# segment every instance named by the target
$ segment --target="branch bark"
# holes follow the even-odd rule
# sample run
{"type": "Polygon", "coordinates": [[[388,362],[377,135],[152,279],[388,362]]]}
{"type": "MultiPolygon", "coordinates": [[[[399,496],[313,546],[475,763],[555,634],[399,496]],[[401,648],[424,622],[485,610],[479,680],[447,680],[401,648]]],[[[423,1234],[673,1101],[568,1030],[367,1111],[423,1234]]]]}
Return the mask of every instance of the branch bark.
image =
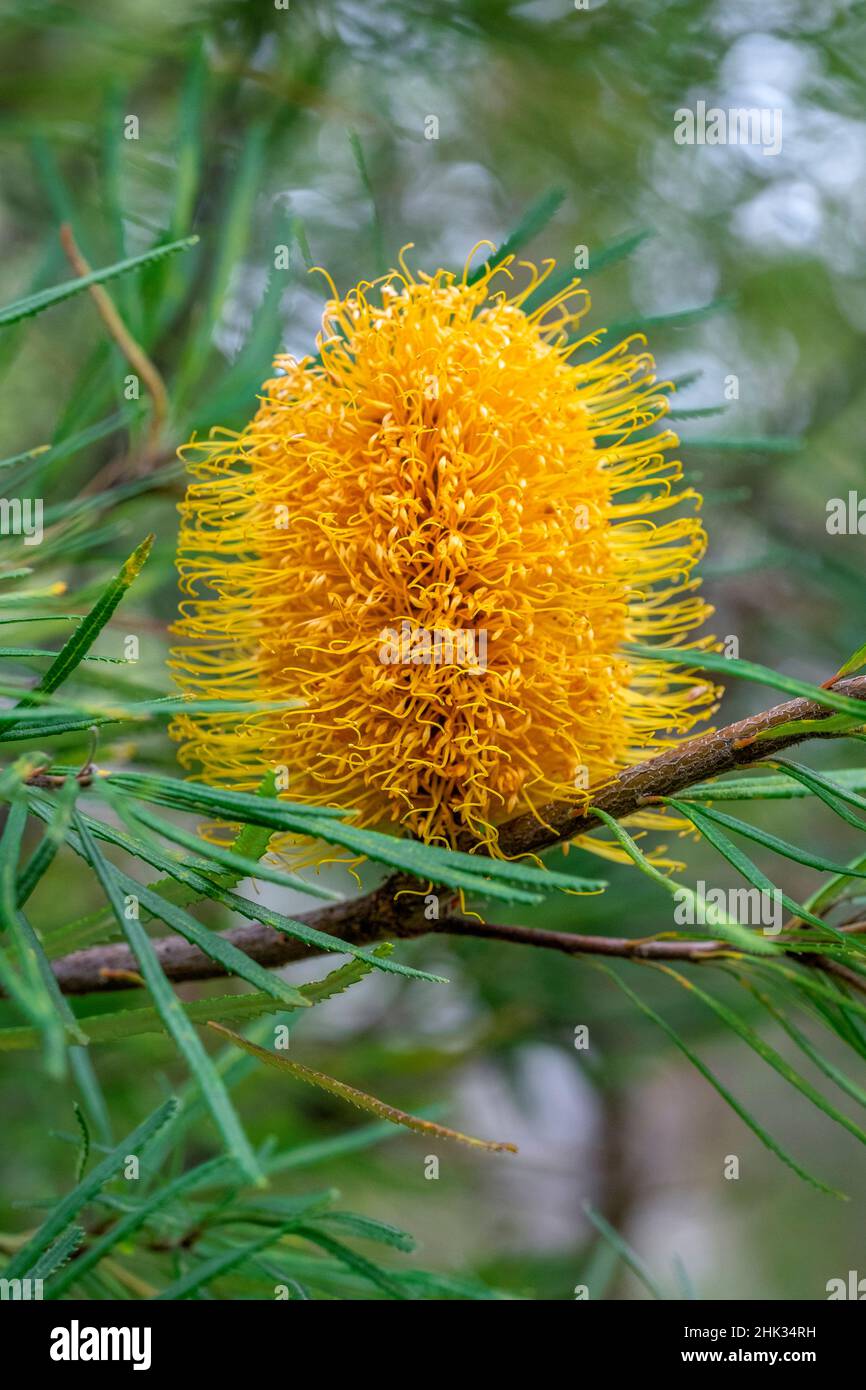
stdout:
{"type": "MultiPolygon", "coordinates": [[[[298,915],[300,920],[353,945],[368,945],[390,938],[414,938],[430,933],[480,936],[577,954],[592,953],[641,959],[677,959],[696,962],[723,949],[725,943],[701,941],[637,941],[480,923],[451,910],[441,921],[427,921],[418,881],[407,875],[394,875],[376,890],[360,898],[298,915]]],[[[594,804],[619,820],[660,798],[674,794],[696,784],[770,758],[804,739],[795,734],[757,738],[792,720],[825,720],[832,712],[814,701],[795,699],[684,743],[621,773],[594,796],[594,804]]],[[[552,803],[542,808],[537,818],[525,813],[500,828],[500,844],[507,857],[539,852],[596,827],[598,818],[586,814],[582,804],[552,803]]],[[[137,964],[126,946],[109,944],[76,952],[54,961],[52,967],[62,991],[68,995],[135,987],[123,972],[135,974],[137,964]]],[[[258,963],[271,969],[320,952],[260,924],[247,923],[229,929],[224,936],[258,963]]],[[[176,982],[212,979],[227,972],[180,936],[172,935],[153,942],[166,976],[176,982]]],[[[837,681],[833,690],[866,701],[866,675],[837,681]]],[[[815,955],[807,961],[840,977],[844,968],[815,955]]],[[[809,732],[805,737],[829,738],[834,733],[809,732]]],[[[457,900],[439,893],[452,910],[457,900]]]]}

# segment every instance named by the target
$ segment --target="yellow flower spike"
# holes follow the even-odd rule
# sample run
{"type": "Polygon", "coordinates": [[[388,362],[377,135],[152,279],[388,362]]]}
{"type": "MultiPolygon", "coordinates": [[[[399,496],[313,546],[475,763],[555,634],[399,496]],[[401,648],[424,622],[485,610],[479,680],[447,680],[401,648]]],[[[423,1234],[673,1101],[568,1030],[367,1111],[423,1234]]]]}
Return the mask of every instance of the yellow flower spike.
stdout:
{"type": "MultiPolygon", "coordinates": [[[[426,841],[452,845],[460,839],[496,850],[497,824],[552,800],[587,797],[617,771],[676,742],[711,712],[717,691],[666,664],[629,658],[622,649],[629,640],[680,644],[711,612],[694,590],[706,538],[671,452],[678,440],[667,430],[640,437],[668,408],[642,338],[633,338],[579,362],[600,334],[572,342],[589,300],[577,282],[528,314],[509,259],[474,282],[447,272],[412,275],[401,256],[401,271],[327,301],[316,358],[279,357],[251,424],[237,437],[222,431],[185,449],[192,478],[182,506],[178,561],[182,599],[173,664],[181,689],[197,697],[299,702],[285,711],[179,716],[173,726],[183,766],[213,783],[252,791],[268,766],[288,769],[290,798],[353,807],[360,825],[394,825],[426,841]]],[[[534,290],[553,267],[528,268],[534,290]]]]}

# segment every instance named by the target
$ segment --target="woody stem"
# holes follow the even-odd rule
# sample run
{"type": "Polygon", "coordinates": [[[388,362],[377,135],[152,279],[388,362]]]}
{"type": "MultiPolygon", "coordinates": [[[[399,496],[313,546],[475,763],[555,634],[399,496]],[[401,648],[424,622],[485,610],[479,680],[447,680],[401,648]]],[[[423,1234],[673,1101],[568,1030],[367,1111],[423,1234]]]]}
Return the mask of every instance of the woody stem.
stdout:
{"type": "MultiPolygon", "coordinates": [[[[351,945],[367,945],[390,938],[415,938],[431,933],[482,937],[577,954],[596,954],[640,960],[673,958],[696,964],[711,959],[725,945],[706,941],[636,941],[482,923],[458,915],[453,893],[439,894],[447,909],[441,921],[429,921],[424,914],[424,902],[417,879],[398,873],[367,895],[298,915],[298,919],[351,945]]],[[[805,738],[837,736],[813,731],[772,736],[773,729],[796,720],[821,721],[832,713],[814,701],[796,698],[716,731],[696,737],[618,775],[594,796],[595,805],[617,819],[625,818],[661,797],[673,795],[706,780],[770,758],[805,738]]],[[[508,857],[539,852],[594,828],[598,819],[584,810],[585,803],[550,803],[534,815],[525,814],[501,826],[499,844],[508,857]]],[[[125,945],[104,945],[76,952],[53,961],[52,969],[64,994],[79,994],[135,987],[136,962],[125,945]]],[[[246,923],[227,930],[225,938],[263,966],[274,968],[319,952],[260,923],[246,923]]],[[[156,939],[153,944],[167,977],[177,982],[216,978],[226,972],[216,963],[178,935],[156,939]]],[[[817,955],[797,959],[863,989],[862,978],[839,964],[817,955]]],[[[866,701],[866,675],[837,681],[832,688],[842,694],[866,701]]]]}

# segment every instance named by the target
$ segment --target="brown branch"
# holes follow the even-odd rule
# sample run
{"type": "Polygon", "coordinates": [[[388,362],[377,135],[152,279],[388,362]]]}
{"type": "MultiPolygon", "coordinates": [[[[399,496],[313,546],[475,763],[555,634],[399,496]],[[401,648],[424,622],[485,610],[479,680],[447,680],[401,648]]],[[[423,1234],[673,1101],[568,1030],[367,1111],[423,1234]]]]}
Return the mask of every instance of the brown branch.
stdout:
{"type": "MultiPolygon", "coordinates": [[[[474,919],[455,917],[436,925],[445,934],[493,940],[555,950],[573,956],[594,955],[648,962],[676,961],[694,964],[706,963],[723,958],[742,958],[743,950],[723,940],[698,940],[586,936],[575,933],[480,922],[474,919]]],[[[836,976],[861,993],[866,994],[866,978],[838,962],[815,953],[789,950],[784,954],[796,962],[836,976]]],[[[850,934],[863,931],[866,923],[859,921],[837,929],[850,934]]],[[[785,937],[781,935],[775,939],[780,946],[785,946],[785,937]]]]}
{"type": "Polygon", "coordinates": [[[475,919],[454,916],[437,925],[437,930],[447,934],[521,944],[555,950],[570,955],[596,955],[641,960],[677,960],[694,962],[733,951],[731,945],[720,940],[695,940],[588,936],[570,932],[482,922],[475,919]]]}
{"type": "Polygon", "coordinates": [[[858,992],[866,994],[866,979],[840,962],[818,955],[800,955],[801,963],[811,966],[839,979],[858,992]]]}
{"type": "MultiPolygon", "coordinates": [[[[298,915],[298,919],[353,945],[367,945],[389,938],[414,938],[430,933],[486,936],[580,954],[589,952],[643,959],[680,959],[696,961],[724,949],[724,943],[671,941],[639,942],[600,937],[582,937],[521,927],[496,927],[459,916],[451,890],[438,895],[449,911],[441,921],[428,921],[424,915],[424,897],[417,880],[408,875],[394,875],[372,894],[298,915]]],[[[661,796],[672,795],[698,783],[766,759],[801,741],[801,736],[757,737],[793,720],[827,718],[832,712],[816,702],[798,698],[744,719],[721,730],[694,738],[620,774],[594,796],[595,805],[621,820],[661,796]]],[[[509,857],[539,852],[593,828],[598,820],[585,812],[584,804],[553,803],[543,808],[538,819],[526,814],[500,827],[500,845],[509,857]]],[[[52,966],[63,993],[76,994],[133,987],[116,972],[136,972],[137,964],[126,945],[108,945],[78,951],[55,961],[52,966]]],[[[266,968],[278,967],[319,952],[262,924],[246,923],[226,931],[225,938],[266,968]]],[[[167,977],[178,982],[216,978],[227,972],[180,936],[173,935],[154,940],[154,947],[167,977]]],[[[833,688],[850,697],[866,700],[866,676],[842,680],[833,688]]],[[[808,962],[837,975],[843,967],[811,955],[808,962]]],[[[812,732],[804,737],[834,737],[812,732]]]]}
{"type": "MultiPolygon", "coordinates": [[[[688,740],[654,758],[624,771],[593,799],[595,804],[618,820],[652,803],[657,798],[671,795],[702,782],[767,759],[808,738],[833,738],[833,733],[790,734],[776,738],[768,737],[774,728],[793,720],[818,720],[828,718],[834,712],[816,702],[796,698],[714,732],[688,740]]],[[[539,810],[540,823],[528,814],[509,822],[499,834],[503,850],[508,854],[534,852],[592,829],[597,820],[579,807],[553,803],[539,810]]],[[[833,692],[866,701],[866,675],[836,682],[833,692]]]]}

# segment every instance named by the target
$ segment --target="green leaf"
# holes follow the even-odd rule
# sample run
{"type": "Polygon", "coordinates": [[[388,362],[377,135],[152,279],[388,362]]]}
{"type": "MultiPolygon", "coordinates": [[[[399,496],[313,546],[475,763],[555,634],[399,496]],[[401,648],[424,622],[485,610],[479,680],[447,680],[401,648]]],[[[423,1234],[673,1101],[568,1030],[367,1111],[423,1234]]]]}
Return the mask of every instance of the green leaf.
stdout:
{"type": "Polygon", "coordinates": [[[33,1020],[37,1028],[43,1028],[45,1020],[45,1002],[41,998],[32,953],[25,949],[21,958],[21,943],[17,933],[18,925],[17,904],[15,900],[14,877],[19,847],[24,825],[20,804],[15,802],[9,814],[0,846],[3,852],[0,858],[0,922],[7,940],[19,948],[20,971],[15,968],[5,947],[0,947],[0,987],[14,1001],[25,1015],[33,1020]]]}
{"type": "MultiPolygon", "coordinates": [[[[164,1020],[157,1008],[149,1006],[140,1008],[123,1008],[115,1012],[84,1015],[67,1027],[68,1040],[75,1041],[80,1035],[80,1028],[86,1028],[86,1037],[92,1045],[150,1033],[166,1032],[164,1020]]],[[[273,993],[258,992],[209,997],[185,1003],[184,1010],[192,1023],[204,1024],[211,1020],[240,1023],[276,1012],[273,993]]],[[[370,963],[353,959],[328,974],[325,978],[298,986],[303,1004],[317,1005],[343,993],[370,973],[374,967],[370,963]]],[[[0,1052],[33,1049],[39,1045],[40,1036],[36,1028],[26,1027],[0,1028],[0,1052]]],[[[393,948],[390,943],[384,943],[374,949],[373,955],[387,956],[393,948]]]]}
{"type": "MultiPolygon", "coordinates": [[[[704,407],[669,409],[665,416],[665,420],[677,420],[712,417],[724,413],[728,407],[724,405],[704,407]]],[[[701,476],[691,472],[690,479],[696,481],[701,476]]]]}
{"type": "MultiPolygon", "coordinates": [[[[795,917],[832,936],[849,950],[863,953],[866,949],[854,936],[847,936],[781,891],[718,827],[715,820],[719,813],[710,813],[706,809],[701,811],[671,797],[668,801],[693,823],[703,836],[717,849],[719,853],[751,883],[761,891],[772,894],[778,893],[782,903],[795,917]]],[[[844,872],[861,877],[865,875],[849,867],[844,872]]],[[[734,822],[737,827],[742,823],[734,822]]]]}
{"type": "MultiPolygon", "coordinates": [[[[77,432],[64,433],[62,429],[58,430],[54,441],[48,448],[31,451],[33,462],[25,468],[19,470],[15,477],[15,486],[20,487],[24,478],[28,478],[33,472],[38,471],[40,483],[57,472],[55,465],[66,461],[93,445],[132,426],[135,420],[142,412],[142,406],[117,411],[77,432]]],[[[46,508],[46,513],[50,513],[50,508],[46,508]]]]}
{"type": "Polygon", "coordinates": [[[233,1166],[227,1158],[220,1156],[194,1168],[158,1189],[150,1198],[139,1204],[94,1241],[58,1279],[53,1281],[47,1293],[48,1298],[56,1299],[66,1292],[69,1287],[79,1282],[116,1246],[128,1240],[157,1213],[191,1191],[214,1182],[231,1172],[233,1166]]]}
{"type": "Polygon", "coordinates": [[[564,190],[554,187],[542,195],[529,207],[512,231],[490,257],[470,272],[467,278],[467,284],[471,285],[475,283],[488,271],[519,250],[546,226],[561,206],[565,195],[564,190]]]}
{"type": "MultiPolygon", "coordinates": [[[[226,818],[272,829],[284,828],[284,823],[278,814],[273,814],[269,799],[256,794],[235,792],[192,781],[183,783],[177,779],[146,774],[124,772],[111,774],[105,779],[108,783],[149,802],[226,818]],[[269,802],[267,808],[263,808],[262,800],[269,802]]],[[[326,817],[346,817],[355,814],[351,810],[286,802],[281,800],[274,806],[287,809],[293,816],[326,817]]]]}
{"type": "MultiPolygon", "coordinates": [[[[162,1015],[155,1007],[130,1008],[124,1007],[114,1012],[79,1016],[78,1023],[86,1029],[90,1044],[106,1043],[146,1034],[161,1034],[167,1031],[162,1015]]],[[[278,1006],[272,993],[258,992],[207,997],[182,1005],[191,1023],[203,1025],[213,1018],[238,1024],[278,1011],[278,1006]]],[[[39,1035],[36,1029],[28,1027],[0,1028],[0,1053],[30,1050],[38,1045],[39,1035]]]]}
{"type": "Polygon", "coordinates": [[[854,857],[847,866],[844,874],[836,875],[818,888],[806,901],[806,907],[814,912],[823,912],[849,884],[853,876],[859,876],[859,870],[866,868],[866,853],[854,857]]]}
{"type": "MultiPolygon", "coordinates": [[[[84,1111],[99,1142],[105,1147],[112,1147],[112,1128],[107,1106],[87,1048],[77,1045],[72,1045],[68,1053],[71,1071],[83,1102],[84,1111]]],[[[73,1024],[66,1023],[67,1038],[74,1043],[76,1030],[78,1025],[73,1016],[73,1024]]]]}
{"type": "MultiPolygon", "coordinates": [[[[785,776],[764,775],[759,777],[738,776],[729,780],[697,784],[676,793],[680,800],[705,802],[723,801],[792,799],[816,795],[816,791],[804,782],[799,784],[785,776]]],[[[849,800],[848,791],[866,791],[866,768],[849,768],[834,771],[832,786],[837,793],[849,800]]],[[[773,756],[768,765],[783,765],[783,760],[773,756]]],[[[785,767],[799,766],[786,761],[785,767]]]]}
{"type": "Polygon", "coordinates": [[[312,270],[315,264],[314,259],[309,243],[303,220],[296,216],[291,219],[292,233],[297,243],[307,270],[312,270]]]}
{"type": "Polygon", "coordinates": [[[422,1298],[442,1300],[479,1301],[510,1300],[512,1296],[488,1287],[479,1281],[434,1273],[420,1270],[414,1270],[395,1276],[399,1286],[422,1298]]]}
{"type": "MultiPolygon", "coordinates": [[[[0,624],[4,625],[41,623],[39,622],[56,623],[67,621],[80,621],[82,614],[47,614],[45,615],[36,615],[9,617],[5,616],[0,617],[0,624]]],[[[32,570],[24,570],[20,571],[7,571],[0,577],[4,581],[32,573],[32,570]]]]}
{"type": "MultiPolygon", "coordinates": [[[[444,983],[442,978],[378,955],[369,949],[358,947],[341,938],[335,937],[294,919],[288,918],[260,904],[254,904],[237,894],[221,889],[215,881],[152,851],[147,847],[101,822],[87,817],[86,821],[90,831],[103,840],[115,844],[196,889],[201,896],[223,904],[250,920],[256,921],[324,950],[354,955],[385,971],[431,982],[444,983]]],[[[73,835],[68,842],[76,853],[84,855],[84,849],[73,835]]],[[[44,818],[47,813],[35,799],[33,809],[44,818]]]]}
{"type": "Polygon", "coordinates": [[[296,987],[289,984],[278,975],[271,973],[238,948],[227,938],[203,926],[182,908],[168,902],[158,894],[145,887],[118,869],[112,869],[117,884],[128,896],[137,897],[151,915],[162,921],[226,970],[289,1007],[306,1007],[308,1002],[296,987]]]}
{"type": "Polygon", "coordinates": [[[73,1110],[81,1133],[82,1141],[76,1167],[76,1182],[80,1182],[85,1172],[90,1152],[90,1133],[83,1112],[77,1102],[73,1102],[73,1110]]]}
{"type": "Polygon", "coordinates": [[[845,1195],[816,1178],[798,1164],[763,1128],[718,1079],[668,1023],[647,1004],[624,982],[616,972],[598,962],[593,962],[596,969],[600,969],[613,980],[639,1010],[662,1030],[765,1146],[802,1179],[823,1193],[844,1199],[845,1195]]]}
{"type": "MultiPolygon", "coordinates": [[[[0,659],[8,659],[55,657],[57,653],[49,649],[16,647],[0,647],[0,659]]],[[[128,664],[124,658],[117,658],[105,656],[85,656],[80,659],[84,661],[109,664],[124,665],[128,664]]]]}
{"type": "Polygon", "coordinates": [[[57,797],[54,811],[37,848],[25,866],[21,870],[16,881],[16,896],[18,907],[23,906],[51,864],[60,845],[65,839],[70,825],[75,801],[79,788],[77,780],[73,777],[67,777],[57,797]]]}
{"type": "Polygon", "coordinates": [[[583,1202],[583,1209],[588,1218],[612,1248],[632,1272],[647,1289],[653,1298],[667,1301],[667,1295],[651,1274],[648,1268],[636,1253],[602,1215],[593,1208],[589,1202],[583,1202]]]}
{"type": "MultiPolygon", "coordinates": [[[[127,93],[113,77],[109,82],[105,98],[101,134],[103,218],[113,243],[113,252],[119,259],[126,258],[128,251],[122,189],[124,158],[117,132],[122,127],[124,114],[129,109],[126,101],[127,93]]],[[[118,309],[122,320],[136,338],[140,339],[142,329],[141,284],[126,276],[115,288],[118,309]]]]}
{"type": "Polygon", "coordinates": [[[866,824],[846,808],[846,802],[866,811],[866,798],[860,796],[855,792],[833,780],[824,777],[805,766],[786,759],[773,759],[773,765],[780,767],[793,779],[819,798],[841,818],[858,830],[866,831],[866,824]]]}
{"type": "Polygon", "coordinates": [[[700,322],[713,315],[731,310],[736,302],[731,296],[711,301],[704,305],[663,314],[643,316],[610,324],[607,330],[607,339],[612,340],[651,329],[663,329],[669,327],[681,327],[700,322]]]}
{"type": "Polygon", "coordinates": [[[840,987],[837,999],[834,1004],[829,1004],[826,1000],[813,997],[797,982],[797,989],[802,998],[803,1005],[819,1023],[829,1027],[862,1060],[866,1061],[866,1034],[860,1021],[848,1006],[849,992],[840,987]]]}
{"type": "Polygon", "coordinates": [[[297,1229],[297,1234],[320,1247],[367,1281],[380,1289],[394,1299],[403,1300],[407,1297],[399,1282],[388,1273],[382,1270],[349,1247],[313,1226],[302,1226],[297,1229]]]}
{"type": "MultiPolygon", "coordinates": [[[[157,1296],[159,1301],[174,1301],[187,1298],[216,1279],[225,1275],[263,1250],[278,1242],[287,1234],[297,1229],[302,1221],[304,1213],[300,1210],[294,1219],[268,1231],[257,1239],[224,1251],[196,1264],[188,1271],[157,1296]]],[[[310,1208],[319,1205],[320,1198],[309,1199],[310,1208]]]]}
{"type": "Polygon", "coordinates": [[[755,736],[756,742],[789,737],[804,738],[814,735],[856,735],[863,727],[863,717],[840,714],[833,714],[824,719],[807,718],[791,720],[760,731],[755,736]]]}
{"type": "Polygon", "coordinates": [[[713,904],[705,903],[694,890],[678,883],[655,867],[642,853],[631,836],[617,821],[606,812],[597,807],[589,807],[589,814],[595,815],[608,827],[639,869],[673,896],[682,899],[685,894],[695,910],[692,915],[698,921],[701,914],[714,935],[729,942],[738,949],[753,953],[769,955],[777,953],[778,948],[765,937],[732,919],[713,904]],[[696,911],[700,904],[703,913],[696,911]]]}
{"type": "Polygon", "coordinates": [[[219,1024],[212,1022],[208,1025],[216,1032],[267,1065],[320,1088],[371,1114],[434,1138],[449,1139],[489,1151],[517,1153],[516,1147],[509,1143],[481,1140],[402,1111],[341,1081],[265,1049],[219,1024]]]}
{"type": "MultiPolygon", "coordinates": [[[[91,914],[70,924],[65,924],[46,933],[46,951],[51,958],[89,945],[112,939],[121,934],[111,911],[91,914]]],[[[231,849],[234,854],[255,862],[256,873],[261,876],[258,860],[266,852],[271,835],[270,830],[254,825],[242,825],[231,849]]],[[[185,907],[202,900],[202,893],[168,876],[147,885],[150,890],[158,893],[168,901],[185,907]]],[[[256,795],[275,796],[275,775],[270,771],[264,779],[256,795]]],[[[221,887],[232,888],[240,882],[242,875],[236,871],[216,876],[221,887]]],[[[316,897],[330,898],[338,896],[317,885],[308,885],[305,891],[316,897]]]]}
{"type": "Polygon", "coordinates": [[[142,799],[182,809],[194,810],[232,821],[240,820],[313,837],[357,851],[359,855],[400,869],[423,879],[510,901],[536,903],[539,892],[559,888],[574,892],[598,892],[607,886],[606,880],[578,878],[529,865],[425,845],[420,842],[342,824],[336,818],[345,814],[337,808],[298,807],[285,801],[268,801],[252,796],[169,779],[152,779],[141,774],[111,774],[105,781],[142,799]]]}
{"type": "Polygon", "coordinates": [[[220,316],[233,272],[241,260],[248,240],[256,200],[260,187],[266,144],[266,130],[261,124],[254,124],[248,128],[227,206],[222,210],[220,220],[220,240],[214,264],[208,277],[209,291],[205,305],[194,332],[189,336],[179,369],[175,389],[175,402],[183,405],[187,399],[190,388],[199,378],[207,362],[211,347],[213,333],[220,316]]]}
{"type": "Polygon", "coordinates": [[[660,384],[660,389],[667,392],[674,391],[684,391],[703,378],[704,374],[703,370],[697,369],[673,378],[669,382],[660,384]]]}
{"type": "MultiPolygon", "coordinates": [[[[209,392],[202,391],[191,409],[191,421],[196,430],[229,423],[237,413],[247,416],[254,400],[257,386],[270,372],[284,335],[282,303],[288,282],[284,271],[272,264],[264,293],[254,314],[250,331],[241,351],[228,369],[215,380],[209,392]]],[[[283,209],[277,209],[271,234],[273,246],[290,246],[297,238],[296,219],[286,219],[283,209]]]]}
{"type": "Polygon", "coordinates": [[[826,977],[816,978],[814,970],[796,970],[787,966],[781,960],[766,964],[761,963],[759,970],[770,972],[774,985],[780,983],[776,977],[780,977],[810,998],[811,1002],[828,1003],[836,1007],[844,1007],[845,1011],[862,1019],[866,1019],[866,1006],[857,999],[843,992],[841,987],[834,977],[826,977]]]}
{"type": "Polygon", "coordinates": [[[126,708],[115,707],[107,711],[100,707],[76,708],[55,705],[49,708],[23,708],[28,703],[39,704],[39,694],[35,689],[13,710],[0,710],[0,742],[40,739],[112,724],[129,723],[150,724],[156,719],[170,719],[178,714],[221,713],[253,714],[266,709],[283,710],[292,705],[292,701],[265,702],[205,700],[198,701],[172,696],[130,703],[126,708]]]}
{"type": "Polygon", "coordinates": [[[854,652],[836,673],[835,675],[827,684],[831,685],[840,679],[844,677],[852,674],[866,665],[866,642],[854,652]]]}
{"type": "Polygon", "coordinates": [[[202,36],[197,40],[184,76],[180,105],[180,117],[175,166],[176,172],[175,192],[171,220],[171,234],[181,238],[191,227],[201,168],[203,163],[202,132],[205,81],[208,75],[202,36]]]}
{"type": "Polygon", "coordinates": [[[93,945],[114,941],[122,938],[122,933],[113,913],[100,910],[68,923],[63,923],[53,928],[46,929],[43,936],[44,947],[47,955],[50,960],[93,945]]]}
{"type": "MultiPolygon", "coordinates": [[[[64,1037],[71,1045],[68,1054],[71,1070],[97,1133],[102,1141],[110,1143],[111,1128],[106,1105],[90,1060],[82,1044],[88,1043],[88,1036],[81,1028],[66,997],[62,993],[52,970],[44,945],[20,909],[17,913],[17,923],[19,931],[35,958],[48,1004],[53,1006],[54,1012],[47,1022],[52,1031],[56,1026],[56,1019],[60,1020],[64,1037]]],[[[23,1045],[36,1046],[37,1029],[7,1030],[30,1037],[23,1045]]],[[[60,1040],[51,1043],[59,1054],[60,1040]]],[[[12,866],[14,861],[10,861],[10,889],[12,866]]]]}
{"type": "Polygon", "coordinates": [[[124,898],[117,881],[117,871],[102,855],[80,813],[75,812],[74,819],[84,853],[94,870],[123,930],[140,970],[166,1026],[200,1086],[214,1121],[231,1155],[250,1179],[261,1185],[263,1179],[251,1148],[233,1108],[227,1092],[179,1000],[164,975],[153,945],[139,921],[126,917],[124,898]]]}
{"type": "Polygon", "coordinates": [[[585,278],[608,268],[633,254],[635,250],[654,234],[650,229],[643,229],[615,240],[590,255],[590,262],[583,274],[585,278]]]}
{"type": "Polygon", "coordinates": [[[860,1105],[866,1108],[866,1090],[859,1086],[829,1060],[825,1058],[804,1034],[795,1026],[784,1012],[774,1004],[768,996],[757,988],[752,981],[738,975],[739,982],[753,997],[757,999],[770,1015],[783,1029],[796,1045],[823,1074],[860,1105]]]}
{"type": "Polygon", "coordinates": [[[758,683],[814,702],[847,715],[857,716],[861,724],[866,721],[866,703],[776,672],[765,666],[738,658],[726,657],[722,654],[694,649],[627,644],[625,651],[648,661],[667,663],[713,672],[726,674],[758,683]]]}
{"type": "Polygon", "coordinates": [[[177,1110],[177,1101],[171,1097],[125,1138],[79,1182],[75,1189],[56,1205],[36,1232],[14,1255],[4,1271],[4,1278],[20,1278],[66,1229],[75,1216],[99,1193],[103,1186],[120,1172],[130,1154],[143,1155],[149,1142],[177,1110]]]}
{"type": "Polygon", "coordinates": [[[41,1280],[46,1281],[67,1262],[84,1241],[85,1233],[80,1225],[72,1225],[39,1257],[23,1277],[30,1280],[41,1280]]]}
{"type": "Polygon", "coordinates": [[[326,1213],[317,1219],[317,1226],[335,1226],[358,1238],[373,1241],[408,1253],[416,1249],[416,1242],[410,1234],[389,1224],[350,1212],[335,1211],[326,1213]]]}
{"type": "Polygon", "coordinates": [[[808,1100],[862,1143],[866,1145],[866,1131],[838,1109],[794,1068],[733,1010],[701,989],[693,980],[687,978],[669,966],[653,961],[652,966],[667,976],[676,980],[680,986],[699,999],[728,1027],[734,1032],[765,1062],[808,1100]]]}
{"type": "MultiPolygon", "coordinates": [[[[274,883],[316,897],[336,901],[341,900],[340,894],[310,882],[299,876],[260,863],[258,858],[251,858],[232,850],[227,850],[177,826],[140,808],[134,810],[127,802],[127,808],[132,819],[174,843],[192,850],[197,854],[233,871],[231,877],[237,883],[248,877],[274,883]]],[[[257,830],[260,836],[263,828],[248,826],[244,828],[251,840],[257,830]]]]}
{"type": "MultiPolygon", "coordinates": [[[[580,278],[584,280],[614,265],[630,256],[646,239],[654,234],[649,230],[645,229],[617,239],[590,254],[589,264],[582,272],[580,278]]],[[[577,273],[573,265],[567,263],[553,270],[527,299],[523,307],[526,313],[533,313],[570,286],[577,278],[577,273]]]]}
{"type": "Polygon", "coordinates": [[[100,284],[197,244],[198,237],[193,236],[161,246],[157,246],[146,252],[91,272],[86,275],[28,296],[0,309],[0,328],[35,315],[95,285],[100,284]]]}
{"type": "Polygon", "coordinates": [[[63,1019],[71,1020],[78,1042],[88,1041],[74,1023],[68,1004],[62,997],[38,937],[16,902],[16,872],[22,835],[27,817],[26,804],[17,800],[10,808],[0,844],[0,922],[14,945],[22,967],[21,977],[14,972],[5,952],[0,952],[0,982],[41,1032],[44,1044],[46,1069],[51,1077],[59,1079],[66,1073],[66,1043],[63,1019]]]}
{"type": "Polygon", "coordinates": [[[665,798],[666,803],[672,805],[693,820],[696,815],[752,840],[772,851],[805,866],[836,874],[846,873],[850,877],[866,878],[866,869],[858,870],[836,862],[803,847],[797,846],[757,827],[709,807],[705,807],[699,812],[674,798],[665,798]]]}
{"type": "MultiPolygon", "coordinates": [[[[779,891],[774,883],[755,865],[753,861],[719,830],[716,824],[706,816],[705,811],[700,811],[679,799],[669,798],[668,803],[680,811],[721,855],[751,883],[761,891],[771,893],[779,891]]],[[[826,924],[805,908],[793,903],[782,894],[780,899],[798,918],[822,929],[826,924]]]]}
{"type": "MultiPolygon", "coordinates": [[[[0,461],[0,469],[15,467],[22,463],[35,460],[49,451],[50,445],[40,445],[0,461]]],[[[13,577],[17,574],[24,575],[32,572],[32,568],[13,572],[8,576],[3,578],[13,577]]]]}
{"type": "Polygon", "coordinates": [[[46,695],[56,690],[82,660],[140,572],[149,555],[154,539],[150,534],[133,552],[124,563],[118,574],[105,588],[94,606],[69,638],[31,695],[24,697],[16,708],[22,709],[34,703],[34,695],[46,695]]]}
{"type": "MultiPolygon", "coordinates": [[[[372,962],[357,959],[353,959],[328,974],[324,979],[301,986],[302,992],[314,1003],[323,1002],[343,992],[371,973],[374,968],[372,962]]],[[[387,958],[393,950],[393,943],[383,943],[373,949],[373,957],[387,958]]]]}
{"type": "Polygon", "coordinates": [[[378,277],[385,275],[389,269],[385,253],[383,230],[375,191],[369,175],[362,145],[357,131],[349,131],[349,140],[362,185],[370,203],[372,218],[373,259],[378,277]]]}

